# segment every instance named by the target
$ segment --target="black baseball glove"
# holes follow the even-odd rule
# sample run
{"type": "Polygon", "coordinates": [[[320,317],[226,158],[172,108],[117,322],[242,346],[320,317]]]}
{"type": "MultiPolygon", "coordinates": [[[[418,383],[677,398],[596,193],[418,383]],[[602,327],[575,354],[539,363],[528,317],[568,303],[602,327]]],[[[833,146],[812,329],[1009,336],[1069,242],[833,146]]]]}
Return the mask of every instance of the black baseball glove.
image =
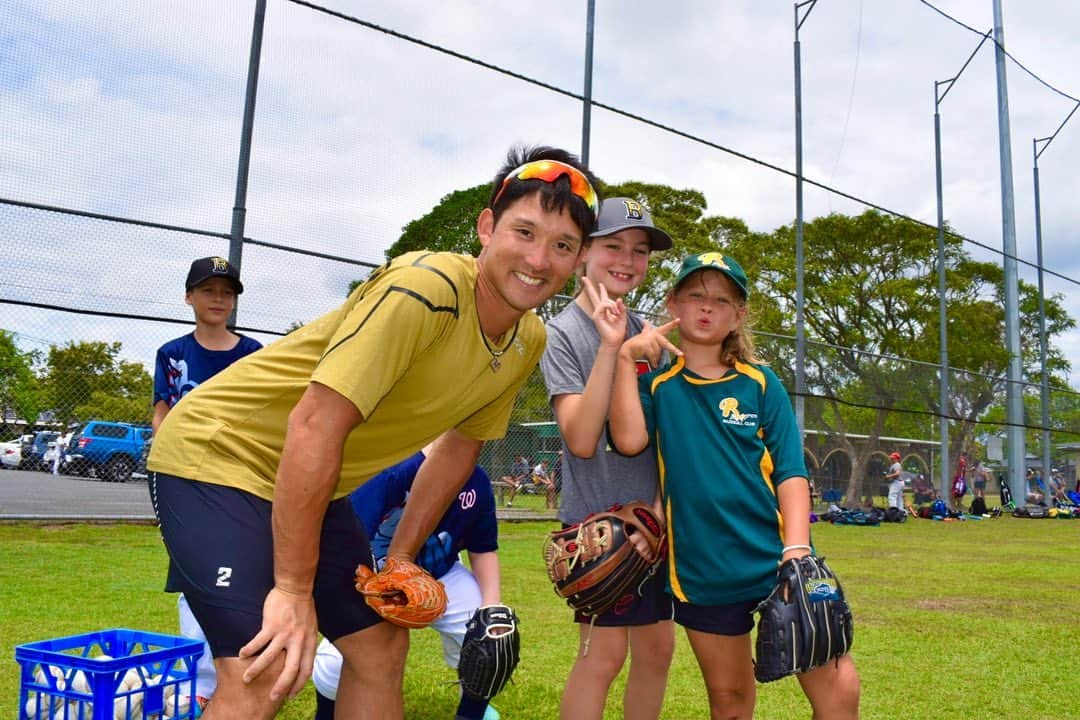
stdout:
{"type": "Polygon", "coordinates": [[[509,680],[519,661],[520,647],[520,636],[517,617],[511,608],[505,605],[491,605],[478,608],[467,625],[458,666],[458,677],[464,693],[474,698],[489,700],[499,693],[509,680]]]}
{"type": "Polygon", "coordinates": [[[771,593],[755,610],[760,614],[756,644],[755,677],[760,682],[770,682],[789,675],[807,672],[849,652],[853,639],[853,619],[839,582],[822,557],[807,556],[784,562],[779,568],[777,585],[771,593]]]}

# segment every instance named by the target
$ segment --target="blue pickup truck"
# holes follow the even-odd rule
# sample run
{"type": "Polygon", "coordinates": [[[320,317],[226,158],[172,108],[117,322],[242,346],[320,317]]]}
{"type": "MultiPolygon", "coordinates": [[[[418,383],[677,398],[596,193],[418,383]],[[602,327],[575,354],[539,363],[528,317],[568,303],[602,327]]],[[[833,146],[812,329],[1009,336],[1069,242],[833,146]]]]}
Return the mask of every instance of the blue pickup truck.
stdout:
{"type": "Polygon", "coordinates": [[[101,421],[90,421],[72,436],[63,461],[64,471],[71,474],[92,475],[109,482],[127,482],[142,460],[144,447],[152,435],[152,428],[124,423],[101,421]]]}

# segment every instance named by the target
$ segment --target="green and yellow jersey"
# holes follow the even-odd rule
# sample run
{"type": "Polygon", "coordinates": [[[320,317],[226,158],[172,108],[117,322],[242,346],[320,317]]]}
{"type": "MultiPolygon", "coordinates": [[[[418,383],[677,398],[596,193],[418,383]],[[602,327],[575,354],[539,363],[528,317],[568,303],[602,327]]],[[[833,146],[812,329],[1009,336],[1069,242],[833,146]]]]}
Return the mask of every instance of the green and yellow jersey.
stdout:
{"type": "Polygon", "coordinates": [[[474,295],[478,268],[476,258],[448,253],[411,252],[396,259],[374,272],[340,307],[237,362],[191,392],[168,413],[155,438],[147,467],[153,471],[242,489],[271,500],[289,414],[310,382],[318,382],[349,398],[365,419],[347,436],[335,498],[342,497],[380,471],[405,459],[452,427],[477,441],[503,437],[518,390],[536,365],[545,343],[544,326],[533,312],[526,313],[498,347],[507,349],[494,370],[492,355],[482,338],[474,295]]]}
{"type": "Polygon", "coordinates": [[[721,605],[764,598],[775,584],[777,566],[784,544],[776,487],[789,478],[806,476],[801,439],[788,395],[774,372],[765,366],[739,363],[720,379],[706,379],[687,369],[680,357],[673,364],[639,377],[639,391],[651,442],[655,445],[670,541],[669,589],[678,600],[699,605],[721,605]]]}

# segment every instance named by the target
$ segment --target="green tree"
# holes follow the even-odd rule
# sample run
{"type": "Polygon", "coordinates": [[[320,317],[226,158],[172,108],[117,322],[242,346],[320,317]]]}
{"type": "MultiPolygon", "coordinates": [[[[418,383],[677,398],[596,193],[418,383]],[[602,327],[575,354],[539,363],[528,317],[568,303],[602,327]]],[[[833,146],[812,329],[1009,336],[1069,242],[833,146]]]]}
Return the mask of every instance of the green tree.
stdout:
{"type": "MultiPolygon", "coordinates": [[[[745,223],[735,218],[706,216],[707,204],[703,194],[697,190],[673,188],[665,185],[630,181],[601,187],[603,197],[630,197],[644,204],[652,213],[655,224],[669,233],[676,242],[675,249],[654,260],[643,284],[626,299],[629,305],[645,312],[661,312],[664,295],[684,255],[713,249],[749,233],[745,223]]],[[[415,250],[446,251],[477,255],[481,249],[476,231],[476,217],[486,206],[490,193],[490,184],[483,184],[448,194],[429,212],[406,225],[399,239],[386,252],[387,259],[415,250]]],[[[573,281],[566,290],[567,294],[574,294],[573,281]]]]}
{"type": "Polygon", "coordinates": [[[19,349],[15,342],[14,334],[6,330],[0,330],[0,416],[4,421],[13,414],[16,418],[32,423],[36,421],[41,410],[40,394],[34,368],[39,359],[39,355],[36,351],[25,352],[19,349]]]}
{"type": "Polygon", "coordinates": [[[50,348],[42,383],[48,403],[58,422],[65,423],[93,419],[133,422],[149,422],[151,415],[152,378],[141,364],[123,360],[119,356],[122,347],[120,342],[71,342],[62,347],[54,346],[50,348]]]}
{"type": "MultiPolygon", "coordinates": [[[[807,338],[807,425],[832,432],[853,458],[847,496],[863,494],[870,457],[881,434],[933,438],[929,413],[940,414],[936,367],[939,355],[936,229],[871,210],[855,217],[833,214],[805,223],[804,310],[807,338]],[[844,439],[848,433],[869,434],[870,440],[861,452],[844,439]]],[[[1004,390],[1004,373],[1008,355],[1004,350],[1003,273],[998,265],[973,261],[964,251],[960,237],[946,236],[946,275],[950,374],[950,406],[943,411],[953,419],[951,453],[973,449],[977,423],[1004,390]]],[[[794,336],[795,302],[794,227],[785,225],[771,234],[737,237],[731,252],[743,262],[754,283],[759,330],[794,336]]],[[[1023,349],[1025,366],[1031,372],[1033,358],[1030,340],[1037,318],[1032,286],[1021,282],[1022,331],[1029,340],[1023,349]]],[[[787,341],[770,344],[765,351],[793,389],[794,345],[787,341]]],[[[1052,338],[1075,325],[1063,310],[1060,296],[1047,299],[1048,336],[1052,338]]],[[[1069,366],[1057,350],[1051,353],[1051,369],[1060,374],[1069,366]]]]}
{"type": "Polygon", "coordinates": [[[403,228],[401,236],[385,253],[388,260],[410,251],[419,250],[447,251],[477,256],[481,248],[476,228],[477,215],[486,207],[491,189],[490,182],[462,190],[457,190],[443,197],[435,207],[425,215],[410,222],[403,228]]]}

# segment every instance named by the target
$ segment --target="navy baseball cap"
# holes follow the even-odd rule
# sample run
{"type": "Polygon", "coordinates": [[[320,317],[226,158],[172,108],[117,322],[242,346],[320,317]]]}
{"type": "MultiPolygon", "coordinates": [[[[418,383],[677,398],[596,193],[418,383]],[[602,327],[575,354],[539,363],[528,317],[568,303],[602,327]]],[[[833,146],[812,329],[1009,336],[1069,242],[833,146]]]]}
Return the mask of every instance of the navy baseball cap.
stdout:
{"type": "Polygon", "coordinates": [[[646,232],[649,238],[650,250],[655,251],[666,250],[673,247],[673,241],[667,233],[654,226],[650,212],[639,202],[630,198],[618,197],[606,199],[602,201],[596,230],[589,235],[593,238],[608,236],[627,229],[640,229],[646,232]]]}
{"type": "Polygon", "coordinates": [[[676,289],[688,277],[695,272],[704,269],[714,269],[726,275],[736,286],[740,291],[744,299],[748,296],[748,283],[746,274],[739,264],[732,258],[719,252],[707,252],[689,256],[683,259],[675,281],[676,289]]]}
{"type": "Polygon", "coordinates": [[[223,277],[231,281],[237,294],[241,294],[244,288],[239,278],[239,270],[224,258],[217,256],[211,256],[193,261],[186,279],[186,290],[190,291],[200,284],[214,277],[223,277]]]}

